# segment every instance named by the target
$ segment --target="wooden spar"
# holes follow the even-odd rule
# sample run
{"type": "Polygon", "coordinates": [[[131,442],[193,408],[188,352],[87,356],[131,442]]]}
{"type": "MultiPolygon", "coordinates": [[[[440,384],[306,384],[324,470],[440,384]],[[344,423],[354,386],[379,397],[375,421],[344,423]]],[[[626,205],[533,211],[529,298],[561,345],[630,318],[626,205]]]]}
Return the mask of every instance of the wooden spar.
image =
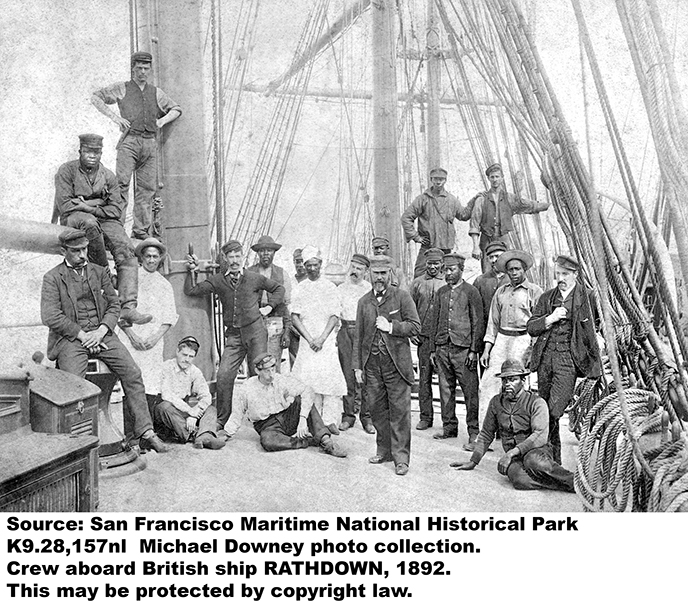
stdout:
{"type": "Polygon", "coordinates": [[[279,77],[268,84],[266,93],[270,95],[285,82],[302,69],[320,53],[325,48],[341,35],[347,29],[353,24],[356,20],[370,5],[370,0],[357,0],[353,5],[344,11],[341,17],[339,17],[326,33],[319,37],[306,52],[292,63],[288,70],[279,77]]]}
{"type": "MultiPolygon", "coordinates": [[[[294,95],[319,98],[338,98],[369,100],[373,99],[373,92],[366,90],[354,90],[346,89],[343,95],[341,89],[309,88],[304,91],[287,86],[273,92],[272,96],[289,95],[294,95]]],[[[439,104],[453,107],[459,104],[463,105],[494,106],[504,106],[504,103],[498,100],[479,99],[475,101],[464,99],[457,100],[455,96],[449,95],[439,97],[439,104]]],[[[249,83],[242,86],[228,86],[226,89],[268,95],[270,86],[263,84],[255,84],[249,83]]],[[[422,94],[413,94],[398,92],[398,103],[404,105],[411,101],[417,104],[425,103],[428,99],[422,94]]]]}
{"type": "Polygon", "coordinates": [[[375,211],[375,234],[388,236],[390,243],[390,255],[399,262],[401,255],[398,155],[397,150],[397,94],[395,42],[394,5],[393,0],[377,0],[372,6],[373,84],[373,138],[374,142],[373,157],[373,195],[375,211]]]}
{"type": "Polygon", "coordinates": [[[441,79],[440,60],[438,54],[440,47],[439,22],[435,0],[427,0],[426,48],[427,56],[427,116],[426,120],[427,162],[428,171],[441,165],[440,113],[441,79]]]}

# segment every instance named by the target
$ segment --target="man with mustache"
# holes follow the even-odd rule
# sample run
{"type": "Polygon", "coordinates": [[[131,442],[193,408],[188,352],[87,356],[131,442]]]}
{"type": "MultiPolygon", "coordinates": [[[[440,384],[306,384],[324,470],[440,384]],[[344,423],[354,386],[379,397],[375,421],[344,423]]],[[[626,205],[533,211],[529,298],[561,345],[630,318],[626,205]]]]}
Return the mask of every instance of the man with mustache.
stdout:
{"type": "Polygon", "coordinates": [[[470,460],[451,463],[450,466],[460,470],[473,470],[479,463],[498,431],[505,454],[498,462],[498,473],[507,476],[517,490],[550,489],[574,493],[573,474],[552,460],[552,450],[547,442],[549,418],[546,403],[535,393],[524,389],[525,376],[529,373],[520,361],[510,359],[503,362],[498,376],[502,382],[501,393],[491,398],[483,424],[470,460]]]}
{"type": "Polygon", "coordinates": [[[223,272],[215,274],[194,286],[192,282],[191,271],[198,270],[199,264],[197,257],[193,255],[187,255],[187,275],[184,285],[184,293],[189,296],[203,296],[217,294],[222,304],[225,330],[225,347],[217,373],[217,402],[218,436],[227,437],[224,427],[232,411],[232,402],[235,380],[242,362],[248,356],[249,374],[255,376],[254,367],[255,358],[262,353],[267,352],[267,332],[262,317],[270,314],[272,310],[284,301],[285,290],[282,285],[258,273],[243,269],[244,260],[242,244],[236,240],[230,240],[221,247],[223,263],[226,267],[223,272]],[[260,307],[260,303],[264,290],[272,295],[267,305],[260,307]]]}
{"type": "Polygon", "coordinates": [[[547,403],[549,411],[549,441],[552,447],[555,461],[561,464],[561,444],[559,430],[559,420],[572,399],[577,377],[597,379],[601,374],[600,355],[595,331],[594,304],[591,294],[578,279],[580,267],[577,259],[562,255],[555,259],[555,278],[558,285],[542,294],[527,324],[529,334],[537,338],[533,348],[530,369],[538,373],[538,392],[547,403]]]}
{"type": "Polygon", "coordinates": [[[340,329],[337,335],[337,345],[340,364],[347,383],[347,392],[343,399],[343,407],[342,420],[339,427],[340,431],[344,431],[352,427],[359,412],[362,427],[368,434],[375,434],[369,409],[362,394],[362,387],[356,382],[352,364],[353,354],[353,343],[358,302],[362,296],[371,290],[372,286],[366,277],[370,262],[366,256],[361,254],[354,254],[351,259],[348,277],[337,289],[341,301],[340,329]]]}
{"type": "Polygon", "coordinates": [[[384,255],[376,255],[370,259],[373,289],[359,300],[357,311],[354,344],[353,364],[356,380],[365,387],[365,395],[370,405],[373,424],[377,432],[377,453],[368,460],[372,465],[394,461],[396,474],[402,476],[408,474],[410,455],[411,431],[411,386],[414,380],[413,366],[409,339],[418,335],[421,328],[417,312],[409,293],[391,285],[392,260],[384,255]]]}

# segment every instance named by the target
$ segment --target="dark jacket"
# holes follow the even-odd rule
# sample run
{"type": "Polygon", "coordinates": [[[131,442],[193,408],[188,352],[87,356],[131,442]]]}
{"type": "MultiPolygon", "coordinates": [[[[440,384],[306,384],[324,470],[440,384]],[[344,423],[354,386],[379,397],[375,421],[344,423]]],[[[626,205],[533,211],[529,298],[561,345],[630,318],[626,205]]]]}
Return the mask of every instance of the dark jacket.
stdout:
{"type": "MultiPolygon", "coordinates": [[[[571,354],[578,373],[580,377],[596,378],[601,375],[600,353],[595,332],[596,326],[596,314],[594,300],[591,293],[579,281],[574,289],[571,316],[572,325],[571,342],[571,354]]],[[[545,327],[545,319],[554,311],[553,302],[559,288],[553,288],[543,293],[539,299],[527,324],[528,333],[533,337],[537,337],[533,347],[530,365],[531,371],[536,371],[539,366],[552,329],[545,327]]]]}
{"type": "MultiPolygon", "coordinates": [[[[77,302],[78,290],[69,284],[69,269],[64,262],[44,274],[41,295],[41,322],[50,329],[48,341],[48,358],[52,360],[56,359],[60,351],[61,342],[66,339],[72,342],[76,340],[81,328],[77,321],[77,302]]],[[[120,303],[112,282],[108,269],[89,262],[85,267],[88,284],[95,300],[96,309],[100,325],[106,325],[112,333],[115,329],[120,313],[120,303]]]]}
{"type": "Polygon", "coordinates": [[[458,346],[467,348],[471,351],[476,352],[480,351],[485,330],[482,308],[482,300],[479,293],[475,287],[464,281],[454,290],[448,285],[440,288],[436,295],[427,324],[429,329],[428,336],[432,352],[436,347],[452,343],[458,346]],[[453,291],[454,296],[454,304],[450,303],[453,291]]]}
{"type": "Polygon", "coordinates": [[[285,288],[279,284],[257,273],[245,269],[240,278],[236,290],[232,284],[228,275],[216,274],[209,277],[204,281],[192,286],[190,274],[187,274],[184,285],[184,293],[189,296],[205,296],[214,293],[218,295],[222,304],[224,324],[226,328],[240,328],[245,327],[260,319],[259,304],[263,290],[273,294],[272,300],[269,304],[273,309],[284,301],[285,288]]]}
{"type": "Polygon", "coordinates": [[[382,337],[397,370],[402,377],[407,383],[412,384],[414,380],[413,366],[409,338],[418,335],[420,330],[420,323],[417,311],[410,294],[404,290],[389,286],[379,306],[373,290],[369,292],[359,299],[353,348],[353,369],[364,369],[370,355],[375,333],[377,329],[375,323],[378,315],[383,316],[393,324],[392,334],[381,332],[382,337]]]}

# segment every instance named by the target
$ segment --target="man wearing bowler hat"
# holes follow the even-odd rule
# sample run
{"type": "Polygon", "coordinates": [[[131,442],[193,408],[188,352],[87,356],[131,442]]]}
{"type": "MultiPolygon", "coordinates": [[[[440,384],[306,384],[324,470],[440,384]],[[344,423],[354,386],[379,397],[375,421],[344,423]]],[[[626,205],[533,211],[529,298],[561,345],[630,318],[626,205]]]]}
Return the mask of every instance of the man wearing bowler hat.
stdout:
{"type": "Polygon", "coordinates": [[[151,322],[151,315],[138,312],[138,264],[132,242],[125,232],[120,220],[124,207],[120,187],[114,174],[102,165],[101,160],[103,144],[103,137],[95,134],[81,134],[78,160],[70,161],[60,166],[55,177],[55,198],[53,222],[59,217],[59,224],[83,230],[89,241],[88,249],[90,261],[104,267],[108,267],[107,248],[111,252],[117,270],[117,285],[120,301],[122,326],[151,322]]]}
{"type": "MultiPolygon", "coordinates": [[[[250,267],[248,269],[282,285],[285,290],[283,302],[275,307],[271,312],[263,317],[268,335],[268,352],[277,359],[276,367],[277,371],[281,372],[281,360],[282,350],[290,347],[291,331],[291,316],[288,308],[291,303],[291,279],[282,268],[273,263],[276,251],[283,246],[277,243],[268,235],[264,235],[250,248],[258,254],[258,262],[250,267]]],[[[270,293],[264,290],[259,304],[260,309],[273,304],[270,293]]]]}
{"type": "Polygon", "coordinates": [[[248,355],[249,374],[254,376],[254,361],[257,356],[267,351],[267,332],[262,317],[268,315],[284,301],[284,286],[258,273],[243,268],[244,258],[242,244],[236,240],[230,240],[221,247],[223,263],[227,267],[223,272],[215,274],[193,286],[191,272],[199,268],[198,258],[193,255],[187,255],[187,275],[184,285],[184,293],[190,296],[206,296],[212,294],[217,294],[222,305],[225,330],[225,347],[217,373],[217,406],[219,435],[225,436],[224,427],[232,411],[232,401],[235,381],[242,363],[248,355]],[[272,295],[268,304],[261,308],[260,303],[264,291],[272,295]]]}
{"type": "Polygon", "coordinates": [[[527,323],[542,292],[539,286],[526,280],[526,271],[534,265],[533,257],[527,252],[520,250],[511,250],[503,253],[495,264],[495,269],[506,272],[509,282],[497,289],[492,300],[484,340],[484,348],[480,360],[481,366],[486,370],[481,380],[480,391],[480,419],[481,423],[490,400],[499,390],[499,380],[494,377],[505,359],[517,359],[527,364],[532,340],[527,330],[527,323]]]}
{"type": "Polygon", "coordinates": [[[500,372],[495,376],[501,379],[501,393],[493,397],[490,401],[483,424],[470,460],[451,463],[450,466],[460,470],[473,470],[479,463],[498,432],[505,454],[498,462],[498,473],[506,475],[517,490],[550,489],[574,493],[573,474],[552,460],[552,451],[547,442],[549,417],[546,404],[537,394],[524,388],[525,376],[529,373],[520,361],[509,359],[502,363],[500,372]]]}
{"type": "Polygon", "coordinates": [[[145,394],[141,371],[114,332],[120,313],[120,303],[114,289],[108,269],[87,261],[89,240],[82,231],[69,228],[60,233],[59,238],[64,258],[62,262],[44,275],[41,294],[41,320],[49,329],[47,356],[56,362],[58,368],[83,378],[86,374],[89,358],[101,359],[120,379],[124,393],[125,408],[131,415],[133,435],[142,450],[152,449],[158,452],[166,452],[168,448],[155,433],[145,394]]]}
{"type": "Polygon", "coordinates": [[[132,237],[142,239],[152,235],[160,236],[160,232],[155,231],[153,220],[154,199],[158,190],[157,158],[157,132],[182,114],[180,107],[163,91],[148,82],[152,75],[152,55],[147,52],[137,52],[131,55],[131,81],[118,82],[94,92],[90,101],[98,110],[117,124],[122,134],[117,145],[116,171],[123,199],[122,222],[125,218],[131,174],[136,173],[134,201],[134,221],[132,237]],[[107,106],[117,103],[119,115],[107,106]]]}
{"type": "Polygon", "coordinates": [[[528,333],[535,338],[530,366],[530,370],[538,373],[538,392],[547,403],[549,411],[549,441],[552,447],[555,461],[561,464],[561,444],[559,430],[559,420],[572,399],[577,377],[597,379],[601,374],[600,355],[596,337],[595,306],[591,291],[587,290],[579,278],[580,266],[577,260],[572,257],[563,255],[556,258],[554,274],[558,286],[543,293],[537,303],[527,324],[528,333]]]}
{"type": "Polygon", "coordinates": [[[487,168],[485,172],[491,187],[475,196],[470,219],[469,234],[473,240],[473,247],[472,256],[477,259],[482,259],[483,273],[489,269],[489,264],[486,258],[486,249],[490,243],[499,240],[506,241],[508,235],[513,229],[513,214],[533,214],[545,211],[549,208],[549,201],[541,202],[521,197],[519,189],[515,193],[507,193],[504,187],[504,179],[502,167],[499,163],[494,163],[487,168]]]}
{"type": "Polygon", "coordinates": [[[362,297],[358,304],[354,340],[353,365],[356,378],[365,388],[365,394],[370,407],[373,423],[377,433],[377,453],[368,460],[372,465],[394,461],[396,474],[402,476],[408,473],[410,457],[411,433],[411,386],[414,380],[413,367],[409,339],[419,334],[420,326],[417,310],[409,293],[391,285],[391,259],[385,255],[376,255],[370,259],[373,289],[362,297]]]}
{"type": "Polygon", "coordinates": [[[414,278],[423,276],[426,256],[426,251],[431,248],[440,248],[444,253],[448,253],[454,248],[456,235],[453,223],[455,219],[466,221],[471,218],[473,199],[467,208],[462,205],[455,196],[445,190],[447,171],[442,168],[435,168],[430,171],[429,175],[431,186],[416,198],[402,214],[401,221],[405,236],[407,242],[414,241],[421,244],[414,269],[414,278]],[[417,220],[417,226],[413,225],[417,220]]]}
{"type": "Polygon", "coordinates": [[[457,381],[462,388],[466,406],[466,423],[469,439],[467,443],[471,449],[479,432],[478,409],[478,354],[484,333],[482,311],[482,302],[478,292],[473,286],[462,279],[465,259],[462,255],[449,253],[444,257],[446,285],[438,291],[429,321],[429,334],[428,341],[431,357],[438,365],[443,430],[434,435],[435,440],[458,437],[458,422],[455,411],[456,402],[455,397],[457,381]]]}

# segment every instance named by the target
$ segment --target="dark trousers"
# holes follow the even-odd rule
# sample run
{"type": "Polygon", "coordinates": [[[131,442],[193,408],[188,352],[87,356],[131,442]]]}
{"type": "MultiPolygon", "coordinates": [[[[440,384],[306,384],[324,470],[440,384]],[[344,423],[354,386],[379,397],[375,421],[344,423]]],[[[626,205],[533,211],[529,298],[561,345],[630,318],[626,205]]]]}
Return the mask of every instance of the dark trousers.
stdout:
{"type": "MultiPolygon", "coordinates": [[[[419,250],[414,268],[414,272],[413,277],[414,279],[422,275],[424,275],[425,271],[426,259],[425,252],[433,246],[428,246],[422,245],[419,250]]],[[[446,254],[452,251],[450,249],[440,249],[446,254]]]]}
{"type": "Polygon", "coordinates": [[[234,384],[242,363],[246,357],[250,376],[256,375],[252,360],[260,354],[267,351],[267,331],[261,318],[246,327],[227,329],[227,334],[224,351],[222,355],[217,374],[217,413],[219,427],[223,428],[231,414],[234,384]]]}
{"type": "Polygon", "coordinates": [[[93,356],[88,351],[78,340],[71,342],[64,338],[61,342],[56,361],[59,368],[82,378],[86,375],[88,360],[95,357],[107,365],[110,370],[120,378],[124,394],[125,411],[129,413],[134,437],[138,438],[144,433],[153,428],[140,369],[135,362],[128,351],[114,334],[109,333],[103,338],[103,342],[108,348],[93,356]]]}
{"type": "Polygon", "coordinates": [[[437,347],[436,357],[438,365],[443,428],[446,433],[456,433],[458,429],[458,421],[455,410],[456,404],[456,386],[458,382],[463,392],[466,405],[467,414],[466,418],[468,434],[477,436],[479,432],[479,411],[478,390],[479,382],[477,370],[469,370],[465,363],[469,352],[469,348],[457,346],[451,343],[437,347]]]}
{"type": "Polygon", "coordinates": [[[386,457],[391,457],[395,464],[409,464],[411,440],[411,388],[397,370],[390,356],[384,352],[376,355],[371,354],[366,363],[364,373],[365,394],[369,403],[373,424],[376,430],[377,454],[386,457]]]}
{"type": "Polygon", "coordinates": [[[160,401],[156,406],[155,410],[156,418],[160,421],[163,430],[173,434],[178,441],[185,443],[207,432],[215,434],[217,430],[217,415],[216,408],[212,405],[208,406],[203,414],[197,421],[197,429],[194,434],[187,428],[187,414],[181,411],[168,401],[160,401]]]}
{"type": "Polygon", "coordinates": [[[538,393],[547,403],[550,415],[549,430],[549,442],[552,447],[554,460],[561,464],[561,446],[559,426],[559,421],[564,412],[571,401],[575,388],[577,373],[570,351],[566,350],[558,350],[548,343],[544,350],[540,364],[537,371],[538,375],[538,393]]]}
{"type": "Polygon", "coordinates": [[[432,425],[434,420],[433,396],[432,387],[432,377],[434,370],[433,365],[430,359],[430,345],[427,338],[423,338],[418,349],[418,359],[419,377],[418,392],[420,415],[420,420],[432,425]]]}
{"type": "Polygon", "coordinates": [[[507,476],[517,490],[531,490],[548,489],[569,492],[575,492],[573,482],[573,473],[567,470],[553,460],[551,448],[548,446],[532,449],[523,456],[513,460],[507,471],[507,476]]]}
{"type": "MultiPolygon", "coordinates": [[[[288,408],[263,420],[254,423],[254,428],[259,435],[261,444],[266,451],[278,451],[298,449],[304,447],[303,441],[295,437],[300,417],[301,403],[301,397],[297,396],[288,408]]],[[[325,435],[329,436],[330,432],[323,422],[321,415],[313,405],[307,419],[309,430],[312,435],[312,444],[319,444],[325,435]]]]}
{"type": "Polygon", "coordinates": [[[157,187],[157,141],[155,137],[149,138],[144,138],[140,136],[129,135],[117,146],[116,173],[119,182],[124,203],[121,220],[124,224],[130,181],[134,172],[136,176],[134,198],[134,204],[132,237],[142,239],[154,234],[152,223],[152,207],[157,187]]]}
{"type": "Polygon", "coordinates": [[[347,393],[343,398],[343,406],[342,421],[354,425],[356,416],[360,411],[360,417],[362,424],[371,423],[370,411],[365,400],[363,387],[356,382],[353,367],[353,341],[355,322],[351,322],[351,325],[342,325],[337,335],[337,346],[340,365],[347,385],[347,393]]]}

